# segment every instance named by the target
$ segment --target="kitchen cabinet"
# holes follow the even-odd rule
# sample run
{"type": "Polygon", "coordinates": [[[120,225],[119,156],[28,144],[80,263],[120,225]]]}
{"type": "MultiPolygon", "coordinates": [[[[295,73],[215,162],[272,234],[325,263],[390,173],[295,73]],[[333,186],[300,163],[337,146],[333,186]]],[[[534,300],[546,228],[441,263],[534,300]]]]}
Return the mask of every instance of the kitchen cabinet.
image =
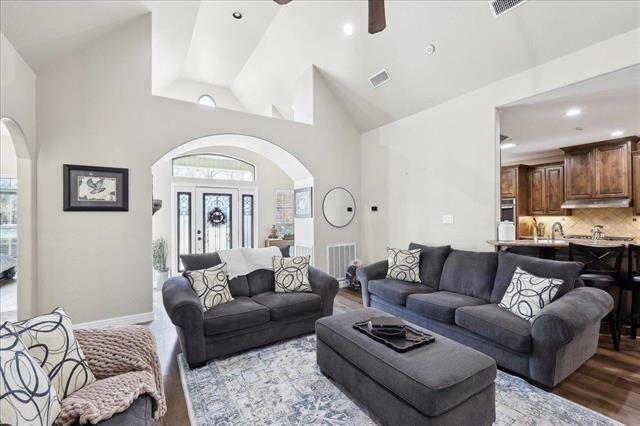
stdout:
{"type": "Polygon", "coordinates": [[[633,209],[634,215],[640,215],[640,151],[633,151],[632,154],[632,178],[633,200],[633,209]]]}
{"type": "Polygon", "coordinates": [[[527,194],[528,170],[528,166],[522,165],[516,165],[514,166],[506,166],[501,168],[500,185],[500,194],[502,199],[515,199],[516,205],[516,211],[517,215],[528,215],[528,198],[527,194]]]}
{"type": "Polygon", "coordinates": [[[632,147],[639,141],[637,136],[605,141],[574,147],[564,148],[565,154],[564,170],[565,188],[565,200],[593,199],[622,198],[631,197],[632,182],[631,169],[631,155],[632,147]]]}
{"type": "Polygon", "coordinates": [[[530,169],[529,176],[529,215],[565,215],[565,211],[561,206],[564,201],[564,165],[560,163],[555,164],[548,164],[535,166],[530,169]]]}

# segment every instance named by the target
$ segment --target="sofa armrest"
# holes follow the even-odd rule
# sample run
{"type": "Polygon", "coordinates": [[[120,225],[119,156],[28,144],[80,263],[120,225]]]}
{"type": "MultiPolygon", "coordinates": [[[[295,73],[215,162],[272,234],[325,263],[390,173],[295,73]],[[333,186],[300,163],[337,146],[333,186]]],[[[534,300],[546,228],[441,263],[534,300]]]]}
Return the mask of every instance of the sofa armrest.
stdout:
{"type": "Polygon", "coordinates": [[[194,292],[188,279],[181,276],[177,276],[169,279],[165,282],[162,289],[163,303],[166,311],[171,321],[176,327],[183,351],[190,368],[195,368],[204,364],[207,360],[204,330],[204,319],[202,303],[196,293],[194,292]]]}
{"type": "Polygon", "coordinates": [[[577,335],[584,331],[588,326],[599,322],[612,310],[614,305],[613,298],[603,290],[589,287],[577,287],[542,309],[535,318],[532,324],[531,334],[533,339],[547,342],[553,341],[559,344],[564,344],[569,342],[577,335]]]}
{"type": "Polygon", "coordinates": [[[591,357],[597,350],[601,320],[614,308],[613,298],[606,292],[599,289],[587,287],[575,288],[541,310],[534,320],[531,326],[532,350],[529,361],[529,376],[538,383],[550,389],[567,377],[591,357]]]}
{"type": "Polygon", "coordinates": [[[203,322],[203,309],[202,304],[199,298],[192,288],[188,279],[182,276],[176,276],[167,280],[164,284],[162,289],[163,303],[166,311],[173,324],[189,331],[195,324],[203,322]]]}
{"type": "Polygon", "coordinates": [[[388,266],[388,260],[383,260],[370,264],[365,267],[358,269],[358,277],[361,284],[361,288],[363,304],[366,308],[370,306],[370,299],[368,289],[368,283],[370,280],[383,279],[386,277],[388,266]]]}
{"type": "Polygon", "coordinates": [[[337,280],[321,270],[310,266],[309,269],[309,279],[311,287],[313,293],[320,295],[322,299],[322,316],[330,316],[333,312],[334,297],[338,294],[339,284],[337,280]]]}

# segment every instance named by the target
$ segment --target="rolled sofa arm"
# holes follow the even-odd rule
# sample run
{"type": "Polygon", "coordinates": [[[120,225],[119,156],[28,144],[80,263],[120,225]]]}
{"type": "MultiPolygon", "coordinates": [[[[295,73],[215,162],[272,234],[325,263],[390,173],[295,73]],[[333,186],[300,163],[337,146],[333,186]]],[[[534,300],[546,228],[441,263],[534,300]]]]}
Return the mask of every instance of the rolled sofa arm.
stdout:
{"type": "Polygon", "coordinates": [[[321,270],[310,266],[309,269],[309,279],[311,287],[313,293],[320,295],[322,299],[322,316],[330,316],[333,312],[334,299],[338,292],[339,284],[337,280],[321,270]]]}
{"type": "Polygon", "coordinates": [[[202,304],[196,293],[194,292],[188,279],[181,276],[177,276],[169,279],[165,282],[162,289],[163,303],[166,311],[172,323],[176,326],[182,347],[190,367],[194,368],[199,366],[206,362],[206,349],[204,331],[204,321],[202,304]]]}
{"type": "Polygon", "coordinates": [[[361,285],[361,289],[363,304],[366,308],[370,306],[370,298],[368,290],[368,283],[370,280],[383,279],[386,277],[388,268],[388,260],[383,260],[371,264],[365,267],[358,270],[358,277],[360,281],[361,285]]]}
{"type": "Polygon", "coordinates": [[[533,379],[549,387],[554,386],[574,371],[595,353],[597,346],[601,320],[613,309],[614,303],[613,298],[605,291],[589,287],[579,287],[572,290],[557,300],[543,308],[534,319],[531,329],[533,351],[530,363],[530,372],[533,379]]]}

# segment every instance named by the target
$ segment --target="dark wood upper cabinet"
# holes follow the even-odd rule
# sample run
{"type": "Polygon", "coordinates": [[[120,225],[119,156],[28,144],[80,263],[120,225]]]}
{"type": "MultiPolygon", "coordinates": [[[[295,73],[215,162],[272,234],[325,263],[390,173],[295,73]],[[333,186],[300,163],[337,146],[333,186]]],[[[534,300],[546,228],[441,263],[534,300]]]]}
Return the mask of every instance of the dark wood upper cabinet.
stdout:
{"type": "Polygon", "coordinates": [[[566,215],[565,211],[561,206],[564,201],[564,168],[563,164],[547,164],[532,167],[529,173],[529,215],[566,215]]]}
{"type": "Polygon", "coordinates": [[[640,215],[640,151],[633,151],[632,154],[632,178],[633,200],[633,207],[634,215],[640,215]]]}
{"type": "Polygon", "coordinates": [[[595,157],[595,194],[596,198],[623,198],[631,196],[631,142],[627,141],[621,143],[599,146],[594,149],[595,157]]]}
{"type": "Polygon", "coordinates": [[[529,213],[532,215],[541,215],[545,214],[545,169],[542,167],[536,167],[531,170],[529,176],[529,213]]]}
{"type": "Polygon", "coordinates": [[[595,191],[594,178],[594,167],[593,154],[591,149],[584,149],[565,153],[565,170],[566,174],[565,195],[567,200],[584,199],[588,199],[592,198],[595,191]]]}
{"type": "Polygon", "coordinates": [[[561,164],[558,165],[546,167],[545,174],[546,207],[546,214],[551,215],[565,215],[565,210],[561,207],[564,202],[564,166],[561,164]]]}
{"type": "Polygon", "coordinates": [[[500,186],[501,198],[517,198],[517,189],[518,185],[517,178],[518,166],[509,166],[507,167],[502,167],[501,169],[500,186]]]}
{"type": "Polygon", "coordinates": [[[565,148],[565,166],[564,170],[565,188],[565,200],[616,198],[624,198],[631,197],[632,184],[631,167],[631,155],[632,147],[638,142],[639,138],[635,136],[593,143],[591,144],[565,148]]]}

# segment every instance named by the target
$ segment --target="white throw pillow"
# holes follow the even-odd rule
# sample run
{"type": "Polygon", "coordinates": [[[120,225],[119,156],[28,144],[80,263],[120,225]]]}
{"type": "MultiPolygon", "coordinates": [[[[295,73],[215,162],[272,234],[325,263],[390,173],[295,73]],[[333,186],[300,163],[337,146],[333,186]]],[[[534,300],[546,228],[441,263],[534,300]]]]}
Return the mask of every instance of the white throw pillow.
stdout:
{"type": "Polygon", "coordinates": [[[531,322],[541,309],[552,301],[564,281],[561,279],[537,277],[517,267],[515,272],[503,298],[498,306],[512,312],[516,315],[531,322]]]}
{"type": "Polygon", "coordinates": [[[273,263],[275,286],[275,293],[303,292],[311,292],[309,277],[309,270],[310,256],[283,257],[277,256],[273,256],[273,263]]]}
{"type": "Polygon", "coordinates": [[[404,281],[421,283],[420,272],[420,257],[421,249],[406,250],[390,248],[387,248],[388,258],[388,269],[386,278],[395,279],[404,281]]]}
{"type": "Polygon", "coordinates": [[[223,262],[215,266],[205,269],[199,270],[187,271],[183,274],[190,282],[193,289],[200,299],[203,307],[203,311],[207,311],[217,305],[231,301],[233,298],[229,289],[226,268],[226,263],[223,262]]]}
{"type": "Polygon", "coordinates": [[[6,322],[0,326],[0,423],[18,426],[44,425],[51,426],[60,412],[60,402],[55,389],[46,374],[20,339],[19,335],[11,323],[6,322]]]}
{"type": "Polygon", "coordinates": [[[72,322],[63,309],[57,308],[52,313],[39,316],[14,324],[15,330],[19,333],[21,340],[46,373],[61,400],[87,385],[96,381],[87,363],[84,355],[74,335],[72,322]]]}

